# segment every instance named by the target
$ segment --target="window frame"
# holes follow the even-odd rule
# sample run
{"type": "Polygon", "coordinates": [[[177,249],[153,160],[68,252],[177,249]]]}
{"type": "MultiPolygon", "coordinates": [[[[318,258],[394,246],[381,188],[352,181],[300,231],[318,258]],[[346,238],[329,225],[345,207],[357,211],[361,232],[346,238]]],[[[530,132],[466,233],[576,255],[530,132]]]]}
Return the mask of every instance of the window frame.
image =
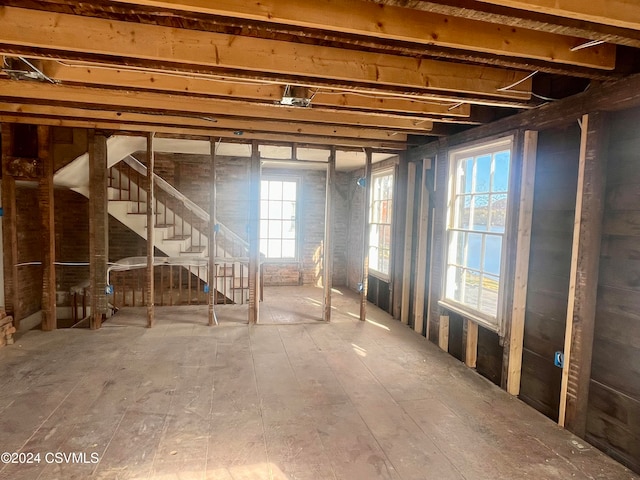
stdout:
{"type": "Polygon", "coordinates": [[[371,190],[370,194],[367,229],[369,236],[367,240],[367,244],[369,259],[369,274],[386,282],[390,282],[393,270],[393,248],[394,214],[394,210],[396,190],[396,170],[394,166],[386,168],[382,168],[371,173],[371,190]],[[380,225],[389,226],[390,231],[389,252],[389,272],[385,273],[371,267],[371,251],[372,247],[371,240],[372,225],[380,225]],[[390,201],[391,203],[389,223],[372,222],[374,209],[374,197],[375,193],[374,188],[376,178],[386,177],[391,176],[392,191],[390,201]]]}
{"type": "MultiPolygon", "coordinates": [[[[264,263],[281,264],[291,264],[300,262],[300,233],[301,229],[300,208],[300,204],[302,180],[300,176],[285,174],[272,173],[261,175],[260,182],[260,202],[259,227],[259,243],[262,243],[262,239],[270,237],[263,237],[261,225],[263,220],[270,220],[262,217],[262,181],[294,182],[296,185],[295,214],[295,231],[294,235],[295,253],[295,257],[269,257],[260,250],[264,263]]],[[[282,240],[281,236],[279,239],[282,240]]]]}
{"type": "MultiPolygon", "coordinates": [[[[513,176],[515,156],[515,135],[509,135],[462,146],[449,150],[447,161],[448,170],[447,207],[443,246],[443,273],[439,305],[449,310],[459,314],[493,331],[500,333],[503,329],[505,314],[505,298],[507,274],[507,262],[512,225],[510,224],[513,199],[513,176]],[[452,237],[452,232],[461,230],[455,227],[456,215],[455,199],[458,194],[458,181],[457,166],[459,161],[470,158],[475,158],[488,154],[492,155],[509,149],[509,170],[507,178],[506,206],[504,231],[500,234],[502,241],[500,260],[498,297],[495,317],[447,296],[447,289],[449,280],[450,252],[452,237]]],[[[483,245],[485,235],[496,235],[490,232],[490,220],[488,220],[487,231],[475,231],[471,228],[467,231],[483,234],[483,245]]],[[[479,271],[484,274],[484,267],[481,262],[479,271]]],[[[489,273],[492,277],[496,275],[489,273]]]]}

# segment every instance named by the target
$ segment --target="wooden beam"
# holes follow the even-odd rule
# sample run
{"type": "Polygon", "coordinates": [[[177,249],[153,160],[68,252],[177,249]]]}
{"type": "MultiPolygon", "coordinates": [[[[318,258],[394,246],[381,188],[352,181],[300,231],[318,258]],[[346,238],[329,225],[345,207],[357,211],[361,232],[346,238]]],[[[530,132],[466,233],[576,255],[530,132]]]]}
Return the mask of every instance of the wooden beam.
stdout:
{"type": "MultiPolygon", "coordinates": [[[[532,128],[540,130],[569,125],[586,113],[596,111],[613,111],[640,107],[640,75],[636,74],[613,83],[594,86],[587,91],[556,102],[552,102],[535,109],[518,114],[447,137],[448,145],[456,145],[483,139],[509,132],[519,128],[532,128]]],[[[436,141],[412,149],[408,154],[410,160],[419,160],[426,155],[433,155],[438,149],[440,142],[436,141]]]]}
{"type": "MultiPolygon", "coordinates": [[[[180,74],[124,68],[120,66],[65,62],[44,60],[43,71],[47,76],[65,84],[120,87],[130,89],[195,94],[225,98],[231,98],[272,103],[281,101],[284,85],[261,83],[249,83],[232,79],[222,79],[218,77],[186,73],[180,74]]],[[[392,113],[406,113],[421,117],[425,116],[466,118],[470,116],[470,105],[419,98],[405,98],[372,92],[353,92],[336,90],[308,85],[309,93],[313,96],[312,105],[316,108],[367,110],[392,113]]]]}
{"type": "Polygon", "coordinates": [[[362,251],[363,258],[362,267],[362,285],[360,295],[360,310],[359,317],[360,321],[366,321],[366,315],[368,288],[369,264],[369,253],[370,227],[370,214],[371,196],[372,188],[371,184],[372,178],[372,151],[366,148],[365,153],[366,154],[364,180],[365,182],[363,208],[363,228],[362,251]]]}
{"type": "Polygon", "coordinates": [[[580,39],[526,29],[502,28],[498,25],[470,19],[449,16],[387,5],[383,7],[373,2],[350,0],[337,0],[323,3],[321,8],[312,0],[266,0],[257,4],[249,0],[218,2],[213,3],[200,0],[117,0],[123,3],[149,6],[259,21],[359,35],[372,36],[376,38],[482,52],[498,55],[505,55],[600,68],[612,69],[615,65],[615,49],[609,47],[588,51],[570,51],[579,43],[580,39]]]}
{"type": "Polygon", "coordinates": [[[9,123],[2,123],[0,126],[2,138],[2,205],[3,209],[2,226],[4,258],[3,267],[4,278],[5,308],[7,314],[13,316],[15,328],[18,329],[22,318],[22,311],[17,293],[18,267],[17,215],[16,194],[16,186],[15,179],[9,174],[8,167],[10,159],[13,155],[14,138],[13,125],[9,123]]]}
{"type": "Polygon", "coordinates": [[[74,58],[73,54],[102,55],[170,63],[179,70],[195,66],[231,71],[234,75],[271,80],[289,80],[314,79],[346,82],[354,85],[398,87],[418,92],[443,91],[472,94],[480,93],[497,98],[530,99],[531,78],[511,90],[503,88],[527,77],[525,72],[415,58],[265,39],[151,25],[9,7],[4,7],[0,12],[0,44],[56,51],[56,58],[74,58]],[[35,24],[39,28],[24,28],[35,24]]]}
{"type": "Polygon", "coordinates": [[[278,133],[294,135],[329,137],[335,137],[339,142],[341,137],[348,138],[395,142],[406,142],[408,134],[387,130],[373,128],[369,129],[347,126],[338,126],[326,124],[299,123],[287,121],[274,121],[259,119],[249,120],[230,117],[221,117],[209,119],[203,116],[197,117],[192,115],[168,114],[155,114],[85,108],[68,107],[57,105],[44,105],[24,103],[0,102],[0,113],[8,113],[54,117],[69,118],[78,120],[116,122],[127,124],[156,125],[162,125],[176,128],[180,127],[185,128],[239,131],[250,133],[278,133]]]}
{"type": "Polygon", "coordinates": [[[425,328],[425,308],[428,254],[428,242],[430,203],[430,193],[427,187],[426,179],[431,167],[431,159],[425,158],[422,162],[422,173],[420,189],[420,210],[418,226],[418,252],[416,262],[416,275],[414,289],[414,330],[422,335],[425,328]]]}
{"type": "Polygon", "coordinates": [[[323,252],[323,285],[324,289],[323,312],[323,320],[327,322],[331,321],[331,313],[332,303],[331,292],[333,284],[333,227],[335,204],[334,198],[335,194],[336,156],[336,148],[332,147],[328,161],[326,176],[325,222],[323,252]]]}
{"type": "Polygon", "coordinates": [[[441,315],[439,319],[439,331],[438,342],[439,348],[446,352],[450,351],[449,350],[449,320],[450,320],[448,315],[441,315]]]}
{"type": "MultiPolygon", "coordinates": [[[[567,18],[549,16],[528,10],[521,10],[484,3],[473,0],[422,0],[418,2],[412,2],[411,6],[422,11],[482,21],[520,29],[527,29],[585,39],[640,48],[640,36],[638,32],[602,24],[587,23],[575,18],[567,18]]],[[[375,0],[379,3],[394,5],[397,0],[375,0]]]]}
{"type": "Polygon", "coordinates": [[[90,268],[91,317],[90,322],[91,329],[99,329],[102,324],[103,317],[107,312],[106,284],[108,255],[108,209],[107,180],[108,176],[106,136],[90,131],[89,136],[89,202],[90,268]]]}
{"type": "Polygon", "coordinates": [[[417,117],[373,115],[361,112],[340,111],[330,112],[309,108],[292,107],[277,105],[251,104],[246,102],[184,95],[167,95],[155,92],[131,92],[107,89],[21,82],[9,80],[0,80],[0,102],[49,103],[68,107],[110,110],[119,110],[142,113],[149,112],[160,114],[177,114],[216,120],[218,116],[242,119],[265,119],[312,124],[328,124],[332,126],[347,126],[372,127],[406,133],[427,134],[433,127],[433,122],[429,119],[417,117]]]}
{"type": "Polygon", "coordinates": [[[416,178],[416,162],[408,162],[408,175],[406,189],[406,208],[405,225],[404,248],[402,288],[401,317],[401,322],[407,326],[409,322],[410,295],[413,259],[412,255],[414,203],[416,178]]]}
{"type": "Polygon", "coordinates": [[[516,245],[515,278],[508,347],[507,391],[512,395],[518,396],[520,388],[526,306],[529,262],[530,255],[531,228],[533,213],[533,205],[538,131],[526,131],[524,135],[523,160],[519,205],[518,229],[516,245]]]}
{"type": "Polygon", "coordinates": [[[559,419],[559,423],[583,439],[586,432],[587,409],[594,335],[602,226],[605,203],[607,130],[606,114],[594,113],[582,116],[582,130],[571,269],[564,352],[559,419]]]}
{"type": "Polygon", "coordinates": [[[601,24],[636,30],[640,30],[640,4],[633,0],[612,0],[589,2],[584,2],[577,0],[478,0],[482,2],[529,11],[601,24]]]}
{"type": "Polygon", "coordinates": [[[260,284],[259,280],[261,267],[260,263],[260,198],[261,176],[260,154],[257,141],[252,143],[251,155],[249,196],[250,200],[249,209],[249,270],[248,274],[249,278],[249,299],[248,320],[249,324],[257,324],[259,320],[260,284]]]}
{"type": "Polygon", "coordinates": [[[209,228],[207,236],[208,242],[208,275],[207,280],[209,288],[208,297],[208,325],[211,326],[218,323],[215,312],[215,306],[217,294],[217,274],[215,262],[217,247],[216,229],[217,207],[216,177],[217,173],[216,156],[216,139],[210,138],[210,165],[209,188],[209,228]]]}
{"type": "Polygon", "coordinates": [[[41,307],[42,313],[42,330],[49,331],[57,329],[56,306],[55,244],[54,186],[53,181],[54,166],[51,156],[51,141],[50,128],[46,126],[37,126],[38,158],[42,168],[42,175],[38,183],[38,195],[41,223],[41,246],[43,253],[42,261],[43,269],[42,303],[41,307]]]}
{"type": "Polygon", "coordinates": [[[298,143],[302,145],[316,145],[323,146],[338,145],[342,147],[359,149],[367,147],[383,150],[399,151],[406,149],[406,144],[402,142],[351,139],[347,138],[314,136],[289,134],[256,133],[244,131],[230,130],[208,129],[188,127],[174,127],[158,124],[123,123],[95,120],[60,119],[55,117],[14,114],[5,114],[0,111],[0,122],[31,124],[78,128],[84,128],[125,132],[154,132],[160,134],[179,136],[202,137],[209,137],[213,134],[223,138],[248,141],[255,140],[273,143],[298,143]]]}
{"type": "MultiPolygon", "coordinates": [[[[154,251],[155,243],[154,238],[156,218],[155,211],[155,188],[154,165],[155,161],[154,150],[154,133],[149,133],[147,137],[147,148],[146,157],[147,161],[146,190],[146,210],[147,236],[146,240],[147,260],[146,285],[147,328],[154,327],[155,321],[154,301],[155,297],[154,272],[154,251]]],[[[191,275],[190,268],[187,275],[191,275]]]]}
{"type": "Polygon", "coordinates": [[[465,361],[465,365],[470,368],[476,368],[477,364],[478,344],[478,324],[471,320],[465,319],[466,327],[465,361]]]}

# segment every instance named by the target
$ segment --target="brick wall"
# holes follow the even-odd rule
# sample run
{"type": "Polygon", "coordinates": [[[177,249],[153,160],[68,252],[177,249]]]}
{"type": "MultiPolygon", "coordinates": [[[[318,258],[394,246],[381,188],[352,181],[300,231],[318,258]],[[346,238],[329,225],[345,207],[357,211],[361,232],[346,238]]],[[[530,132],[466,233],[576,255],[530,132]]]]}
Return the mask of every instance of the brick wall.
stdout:
{"type": "MultiPolygon", "coordinates": [[[[72,263],[89,262],[89,215],[88,200],[78,193],[64,189],[56,189],[54,193],[56,257],[57,262],[72,263]]],[[[57,306],[70,305],[69,292],[71,288],[89,280],[89,266],[56,266],[56,276],[57,306]]]]}
{"type": "MultiPolygon", "coordinates": [[[[38,205],[37,190],[34,183],[33,186],[16,186],[17,223],[18,263],[35,262],[42,262],[42,250],[40,228],[40,214],[38,205]]],[[[18,275],[16,283],[17,292],[17,300],[21,314],[23,318],[39,311],[41,307],[43,272],[41,265],[25,265],[18,268],[18,275]]]]}

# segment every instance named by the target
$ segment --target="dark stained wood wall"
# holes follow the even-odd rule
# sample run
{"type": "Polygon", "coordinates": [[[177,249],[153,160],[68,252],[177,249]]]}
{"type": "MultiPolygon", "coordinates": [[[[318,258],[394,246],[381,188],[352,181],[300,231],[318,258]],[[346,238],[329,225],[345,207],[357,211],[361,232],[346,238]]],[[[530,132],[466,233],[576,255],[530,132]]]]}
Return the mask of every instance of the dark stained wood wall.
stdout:
{"type": "Polygon", "coordinates": [[[533,407],[554,420],[558,418],[562,370],[554,365],[554,352],[564,350],[564,343],[572,248],[580,140],[580,129],[577,123],[569,127],[540,132],[538,143],[529,271],[520,398],[533,407]]]}
{"type": "Polygon", "coordinates": [[[605,451],[610,455],[635,470],[640,472],[640,129],[640,109],[611,116],[606,198],[600,264],[594,343],[587,423],[587,440],[605,451]]]}

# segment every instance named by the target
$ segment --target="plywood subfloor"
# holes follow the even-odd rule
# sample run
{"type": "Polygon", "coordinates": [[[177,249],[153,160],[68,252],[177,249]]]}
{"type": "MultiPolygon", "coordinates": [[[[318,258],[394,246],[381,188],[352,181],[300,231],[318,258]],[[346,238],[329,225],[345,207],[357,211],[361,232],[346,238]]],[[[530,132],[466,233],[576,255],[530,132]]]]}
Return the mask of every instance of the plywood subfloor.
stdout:
{"type": "MultiPolygon", "coordinates": [[[[206,307],[158,308],[157,327],[145,329],[145,310],[123,310],[99,331],[79,330],[31,331],[18,338],[15,346],[0,349],[0,450],[41,453],[42,462],[23,466],[0,464],[0,479],[164,479],[168,480],[323,479],[367,480],[384,479],[635,479],[639,478],[493,385],[404,326],[370,306],[368,322],[357,321],[358,297],[347,292],[335,295],[335,323],[325,324],[300,316],[306,323],[247,326],[244,308],[219,309],[220,327],[206,327],[206,307]],[[46,452],[87,453],[87,463],[45,463],[46,452]],[[95,452],[100,462],[90,463],[95,452]]],[[[312,289],[278,302],[311,316],[314,311],[307,299],[321,299],[321,290],[312,289]]]]}

